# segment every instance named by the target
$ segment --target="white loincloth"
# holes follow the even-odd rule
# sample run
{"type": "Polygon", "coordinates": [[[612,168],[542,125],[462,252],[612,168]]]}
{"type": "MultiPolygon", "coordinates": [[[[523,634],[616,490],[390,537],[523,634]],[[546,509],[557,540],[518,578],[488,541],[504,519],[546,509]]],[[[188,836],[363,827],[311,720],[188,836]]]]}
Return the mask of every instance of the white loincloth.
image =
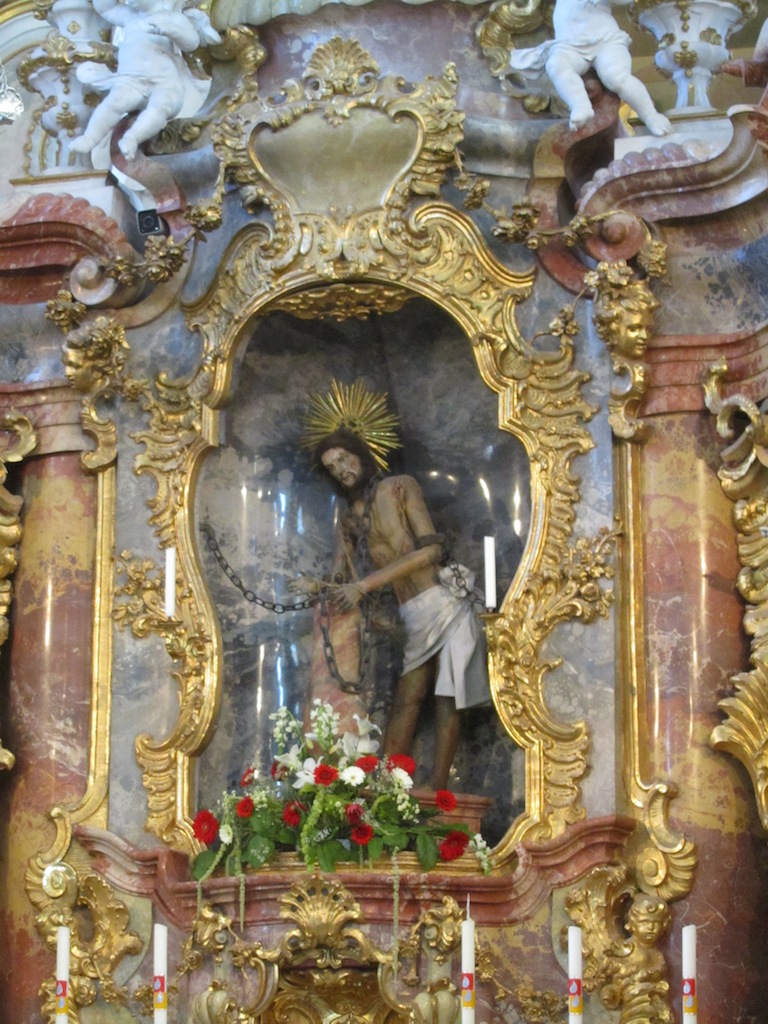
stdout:
{"type": "Polygon", "coordinates": [[[484,633],[468,600],[454,596],[447,586],[435,585],[400,606],[400,612],[407,636],[404,653],[403,675],[419,666],[439,652],[435,690],[435,695],[452,697],[459,709],[490,702],[486,647],[484,633]]]}

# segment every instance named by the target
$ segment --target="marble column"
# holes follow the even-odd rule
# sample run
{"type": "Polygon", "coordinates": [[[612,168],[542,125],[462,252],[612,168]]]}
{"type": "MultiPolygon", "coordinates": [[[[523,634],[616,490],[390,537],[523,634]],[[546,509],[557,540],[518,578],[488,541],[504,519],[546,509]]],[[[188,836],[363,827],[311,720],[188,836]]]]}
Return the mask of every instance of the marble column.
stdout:
{"type": "Polygon", "coordinates": [[[77,406],[67,388],[53,388],[30,396],[12,395],[9,399],[39,427],[40,447],[15,472],[13,492],[23,496],[22,523],[24,529],[15,576],[10,637],[0,653],[4,743],[16,756],[15,768],[0,777],[0,946],[1,1022],[9,1024],[40,1019],[40,983],[54,974],[55,952],[45,947],[34,926],[35,912],[25,892],[25,874],[30,858],[49,852],[56,834],[50,815],[52,808],[75,804],[85,791],[88,768],[94,544],[96,481],[82,472],[79,451],[71,450],[77,406]]]}
{"type": "Polygon", "coordinates": [[[768,903],[764,882],[768,847],[760,835],[752,786],[741,765],[726,753],[715,751],[708,745],[711,731],[721,718],[716,704],[726,694],[732,675],[748,668],[748,646],[741,627],[743,607],[734,584],[739,570],[731,504],[724,496],[716,473],[720,465],[719,444],[710,415],[703,412],[651,417],[652,433],[644,451],[644,489],[645,555],[647,571],[647,734],[653,778],[673,782],[680,792],[671,804],[672,824],[696,844],[699,860],[691,896],[673,905],[674,923],[669,940],[670,981],[674,1007],[679,1014],[680,930],[685,923],[698,925],[699,1018],[708,1021],[738,1020],[744,1024],[759,1024],[765,1013],[764,979],[768,966],[764,924],[768,903]]]}

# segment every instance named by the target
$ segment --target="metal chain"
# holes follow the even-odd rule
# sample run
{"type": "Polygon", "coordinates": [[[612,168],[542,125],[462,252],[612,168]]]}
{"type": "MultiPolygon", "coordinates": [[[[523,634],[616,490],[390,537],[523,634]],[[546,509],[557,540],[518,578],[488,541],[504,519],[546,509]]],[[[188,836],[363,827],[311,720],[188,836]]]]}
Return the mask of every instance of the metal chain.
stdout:
{"type": "Polygon", "coordinates": [[[362,690],[370,663],[371,653],[371,608],[372,602],[366,597],[363,601],[364,613],[361,621],[360,640],[360,657],[358,669],[358,678],[354,680],[349,680],[342,676],[338,666],[333,645],[330,634],[330,617],[327,600],[328,588],[322,588],[320,592],[320,613],[319,622],[323,643],[323,650],[330,675],[336,681],[343,692],[359,694],[362,690]]]}
{"type": "Polygon", "coordinates": [[[201,532],[206,539],[206,545],[213,554],[225,575],[242,594],[247,601],[274,613],[281,614],[286,612],[304,610],[310,608],[313,603],[312,599],[307,599],[290,604],[274,601],[260,597],[252,590],[246,588],[238,575],[224,556],[213,533],[208,526],[201,526],[201,532]]]}
{"type": "Polygon", "coordinates": [[[470,589],[462,571],[462,568],[456,560],[450,543],[447,539],[443,541],[441,549],[441,563],[451,569],[455,584],[458,590],[464,593],[471,604],[477,604],[484,607],[484,596],[481,595],[477,588],[470,589]]]}
{"type": "MultiPolygon", "coordinates": [[[[357,680],[348,680],[340,674],[330,634],[330,617],[327,604],[327,587],[320,591],[320,626],[323,639],[323,648],[330,676],[336,681],[343,692],[359,694],[362,690],[371,661],[371,629],[372,613],[375,597],[369,594],[364,595],[361,602],[362,611],[360,637],[360,655],[357,680]]],[[[364,577],[371,569],[368,543],[370,530],[371,510],[374,495],[381,476],[377,473],[367,482],[364,493],[364,505],[362,514],[358,518],[360,529],[356,540],[354,556],[356,571],[364,577]]]]}

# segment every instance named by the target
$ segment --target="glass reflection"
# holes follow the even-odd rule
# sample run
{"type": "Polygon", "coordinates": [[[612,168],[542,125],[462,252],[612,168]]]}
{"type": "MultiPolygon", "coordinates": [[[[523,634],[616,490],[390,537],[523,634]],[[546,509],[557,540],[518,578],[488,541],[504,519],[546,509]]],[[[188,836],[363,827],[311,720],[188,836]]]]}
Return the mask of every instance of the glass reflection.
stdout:
{"type": "MultiPolygon", "coordinates": [[[[274,612],[262,602],[296,603],[285,582],[301,572],[323,577],[329,571],[340,504],[325,476],[318,473],[300,446],[301,420],[310,391],[325,391],[334,377],[349,384],[361,376],[371,390],[388,392],[391,410],[399,416],[403,448],[390,461],[391,472],[412,474],[420,483],[436,529],[450,537],[455,558],[474,571],[482,587],[484,535],[496,537],[497,573],[501,594],[509,586],[519,563],[530,523],[529,466],[521,443],[497,429],[497,398],[479,378],[470,344],[455,323],[426,301],[412,300],[397,314],[340,323],[300,320],[277,313],[259,323],[241,359],[229,407],[225,411],[226,442],[207,458],[196,493],[196,522],[209,525],[225,557],[250,595],[235,588],[204,544],[204,569],[221,625],[224,655],[223,704],[214,739],[201,760],[200,803],[213,804],[225,787],[237,784],[246,766],[268,771],[272,758],[270,715],[282,703],[301,716],[312,657],[312,610],[274,612]]],[[[452,771],[452,789],[495,798],[482,830],[490,841],[497,842],[521,807],[515,802],[523,784],[512,777],[522,763],[491,706],[463,712],[462,743],[452,771]]],[[[398,629],[390,628],[375,633],[370,677],[363,699],[372,717],[383,727],[398,668],[398,629]]],[[[430,766],[431,713],[425,709],[415,756],[420,765],[430,766]]]]}

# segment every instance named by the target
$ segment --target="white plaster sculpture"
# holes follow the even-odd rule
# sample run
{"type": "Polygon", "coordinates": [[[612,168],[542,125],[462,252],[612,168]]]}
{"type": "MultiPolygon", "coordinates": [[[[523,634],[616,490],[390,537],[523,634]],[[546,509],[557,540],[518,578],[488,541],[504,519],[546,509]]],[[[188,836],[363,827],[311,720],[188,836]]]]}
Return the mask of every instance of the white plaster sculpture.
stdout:
{"type": "Polygon", "coordinates": [[[104,19],[116,26],[114,39],[117,49],[117,71],[111,72],[102,64],[87,61],[78,68],[77,76],[80,81],[108,94],[92,113],[84,134],[72,142],[71,150],[81,153],[89,153],[104,140],[125,115],[139,111],[136,120],[120,140],[119,147],[128,160],[135,156],[140,144],[153,137],[173,118],[191,116],[202,107],[210,87],[210,80],[194,77],[183,55],[203,45],[222,41],[206,15],[195,8],[182,9],[182,0],[93,0],[93,6],[104,19]]]}
{"type": "MultiPolygon", "coordinates": [[[[602,84],[631,106],[653,134],[659,136],[667,134],[673,129],[668,119],[656,110],[646,86],[633,75],[630,49],[631,37],[620,28],[612,13],[609,0],[556,0],[553,16],[554,38],[534,48],[513,51],[509,62],[513,71],[534,76],[546,72],[558,94],[569,108],[571,129],[577,130],[589,122],[595,114],[582,77],[591,66],[595,70],[602,84]]],[[[633,0],[613,0],[622,5],[627,5],[633,0]]]]}

